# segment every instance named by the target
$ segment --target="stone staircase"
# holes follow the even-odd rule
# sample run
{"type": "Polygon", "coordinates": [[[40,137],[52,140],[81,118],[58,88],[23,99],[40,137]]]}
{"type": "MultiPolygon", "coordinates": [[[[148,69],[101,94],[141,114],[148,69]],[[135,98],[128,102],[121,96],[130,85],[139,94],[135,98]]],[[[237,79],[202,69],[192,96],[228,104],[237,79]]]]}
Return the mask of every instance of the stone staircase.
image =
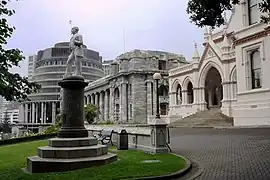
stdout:
{"type": "Polygon", "coordinates": [[[194,114],[178,120],[170,124],[171,127],[195,127],[211,127],[215,126],[216,127],[232,127],[233,125],[233,118],[227,116],[223,114],[219,108],[214,108],[212,109],[198,112],[194,114]]]}

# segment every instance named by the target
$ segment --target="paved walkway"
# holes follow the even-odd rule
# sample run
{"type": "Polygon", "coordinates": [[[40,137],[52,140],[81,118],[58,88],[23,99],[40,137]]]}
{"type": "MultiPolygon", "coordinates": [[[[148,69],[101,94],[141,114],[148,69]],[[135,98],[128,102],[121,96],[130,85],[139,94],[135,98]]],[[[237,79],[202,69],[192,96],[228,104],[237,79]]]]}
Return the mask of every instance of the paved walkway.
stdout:
{"type": "Polygon", "coordinates": [[[195,180],[270,180],[270,128],[246,129],[219,129],[197,128],[174,128],[170,130],[171,136],[171,145],[173,152],[193,159],[199,162],[199,165],[204,168],[202,175],[195,180]]]}

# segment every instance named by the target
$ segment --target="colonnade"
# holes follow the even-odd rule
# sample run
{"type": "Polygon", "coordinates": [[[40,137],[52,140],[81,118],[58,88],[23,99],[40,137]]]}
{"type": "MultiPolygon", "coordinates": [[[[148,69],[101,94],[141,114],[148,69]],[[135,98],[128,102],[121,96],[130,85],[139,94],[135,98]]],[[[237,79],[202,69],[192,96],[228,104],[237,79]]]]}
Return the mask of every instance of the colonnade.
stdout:
{"type": "Polygon", "coordinates": [[[39,124],[46,124],[50,123],[54,124],[56,119],[56,115],[59,113],[60,103],[59,101],[51,101],[37,102],[33,102],[29,101],[31,102],[25,102],[21,104],[20,111],[20,118],[22,118],[22,122],[24,123],[39,124]]]}

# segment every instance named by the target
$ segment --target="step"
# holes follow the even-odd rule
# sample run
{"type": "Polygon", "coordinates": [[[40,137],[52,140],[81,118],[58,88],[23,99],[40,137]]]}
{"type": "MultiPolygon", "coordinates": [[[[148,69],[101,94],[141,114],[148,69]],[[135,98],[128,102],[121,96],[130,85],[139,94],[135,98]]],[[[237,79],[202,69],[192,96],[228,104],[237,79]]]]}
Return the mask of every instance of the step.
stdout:
{"type": "Polygon", "coordinates": [[[106,145],[102,145],[98,144],[98,145],[91,146],[77,147],[53,147],[47,146],[43,147],[39,147],[37,151],[37,155],[42,158],[49,158],[68,159],[80,158],[93,157],[100,156],[106,154],[108,151],[108,146],[106,145]]]}
{"type": "Polygon", "coordinates": [[[25,170],[26,172],[33,173],[40,173],[57,172],[61,172],[68,171],[95,166],[97,166],[109,163],[117,160],[117,155],[109,153],[104,155],[96,157],[81,158],[71,159],[57,159],[45,158],[41,158],[37,156],[28,157],[27,160],[27,166],[25,170]]]}
{"type": "Polygon", "coordinates": [[[57,138],[59,137],[55,138],[49,139],[49,146],[54,147],[75,147],[88,146],[97,145],[98,143],[97,139],[93,137],[77,138],[57,138]]]}

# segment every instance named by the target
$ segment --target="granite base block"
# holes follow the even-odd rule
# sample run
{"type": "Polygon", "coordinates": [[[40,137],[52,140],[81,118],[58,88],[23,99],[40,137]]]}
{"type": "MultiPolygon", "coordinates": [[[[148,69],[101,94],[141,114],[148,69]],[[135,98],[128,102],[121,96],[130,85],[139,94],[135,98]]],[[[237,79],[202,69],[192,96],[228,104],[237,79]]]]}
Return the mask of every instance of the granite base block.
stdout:
{"type": "Polygon", "coordinates": [[[45,158],[41,158],[37,156],[28,157],[27,160],[27,166],[26,171],[30,173],[42,173],[57,172],[61,172],[70,171],[78,169],[86,168],[94,166],[103,165],[117,160],[117,156],[114,154],[109,153],[104,155],[96,157],[81,158],[73,159],[57,159],[45,158]]]}
{"type": "Polygon", "coordinates": [[[59,137],[55,138],[49,139],[49,146],[54,147],[75,147],[90,146],[97,145],[98,143],[97,139],[93,137],[79,138],[57,138],[59,137]]]}
{"type": "Polygon", "coordinates": [[[80,147],[52,147],[48,146],[42,147],[40,147],[39,146],[37,155],[42,158],[49,158],[68,159],[78,158],[93,157],[100,156],[108,153],[108,147],[109,146],[97,144],[99,145],[88,146],[80,147]]]}

